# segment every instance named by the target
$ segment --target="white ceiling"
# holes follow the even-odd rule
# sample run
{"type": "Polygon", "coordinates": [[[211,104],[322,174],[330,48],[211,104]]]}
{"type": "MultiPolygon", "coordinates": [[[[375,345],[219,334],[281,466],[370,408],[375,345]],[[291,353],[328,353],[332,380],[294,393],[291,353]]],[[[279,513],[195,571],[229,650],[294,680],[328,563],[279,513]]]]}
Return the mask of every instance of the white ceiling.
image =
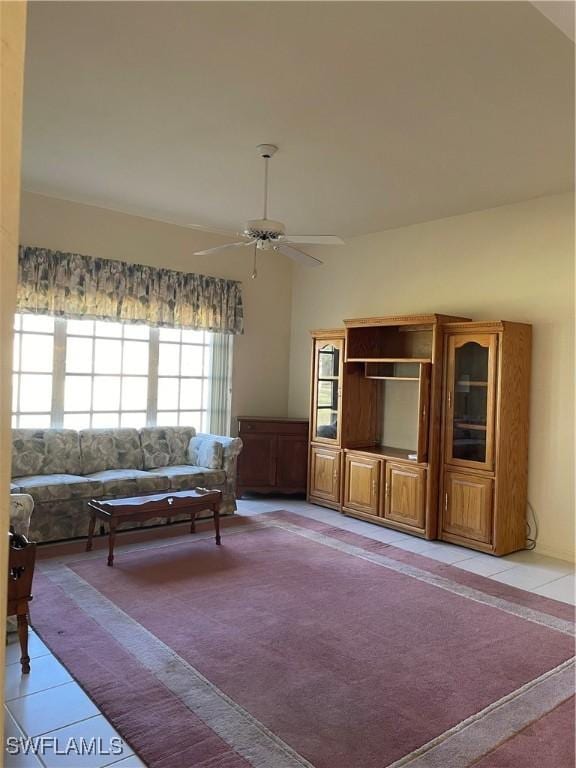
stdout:
{"type": "Polygon", "coordinates": [[[261,216],[261,162],[254,149],[259,142],[276,142],[281,150],[272,161],[269,216],[284,221],[291,232],[355,235],[494,206],[570,189],[573,175],[573,44],[530,3],[520,2],[143,2],[31,2],[29,8],[25,93],[23,185],[32,191],[189,225],[237,229],[245,219],[261,216]]]}

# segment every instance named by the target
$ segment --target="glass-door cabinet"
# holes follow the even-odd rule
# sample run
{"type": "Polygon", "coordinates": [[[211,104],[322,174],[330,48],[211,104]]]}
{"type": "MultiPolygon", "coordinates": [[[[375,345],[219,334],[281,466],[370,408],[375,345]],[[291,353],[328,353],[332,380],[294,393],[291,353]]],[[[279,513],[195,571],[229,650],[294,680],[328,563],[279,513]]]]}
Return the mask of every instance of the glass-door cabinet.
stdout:
{"type": "Polygon", "coordinates": [[[323,442],[340,445],[343,349],[344,339],[315,339],[314,347],[312,421],[311,434],[313,442],[323,442]]]}
{"type": "Polygon", "coordinates": [[[447,464],[487,470],[492,470],[494,465],[494,442],[497,334],[448,335],[447,350],[447,377],[445,391],[445,460],[447,464]]]}

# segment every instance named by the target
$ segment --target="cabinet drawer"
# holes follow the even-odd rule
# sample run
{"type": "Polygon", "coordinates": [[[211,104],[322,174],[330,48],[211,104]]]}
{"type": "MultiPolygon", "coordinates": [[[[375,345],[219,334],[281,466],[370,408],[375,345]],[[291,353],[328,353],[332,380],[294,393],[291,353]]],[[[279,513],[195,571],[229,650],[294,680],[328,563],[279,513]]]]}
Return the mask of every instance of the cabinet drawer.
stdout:
{"type": "Polygon", "coordinates": [[[308,421],[273,421],[244,419],[240,418],[238,421],[238,435],[241,437],[247,434],[259,434],[265,433],[291,435],[292,434],[308,436],[308,421]]]}

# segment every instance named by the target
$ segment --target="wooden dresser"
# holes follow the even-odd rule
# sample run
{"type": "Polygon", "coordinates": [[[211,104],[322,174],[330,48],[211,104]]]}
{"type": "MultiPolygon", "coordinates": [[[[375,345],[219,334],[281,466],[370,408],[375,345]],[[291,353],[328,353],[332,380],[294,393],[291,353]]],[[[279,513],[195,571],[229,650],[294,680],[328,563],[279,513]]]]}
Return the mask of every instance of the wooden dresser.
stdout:
{"type": "Polygon", "coordinates": [[[238,417],[238,436],[243,440],[243,448],[238,460],[237,494],[240,498],[244,492],[267,493],[305,494],[307,485],[308,427],[308,419],[297,419],[266,417],[238,417]]]}

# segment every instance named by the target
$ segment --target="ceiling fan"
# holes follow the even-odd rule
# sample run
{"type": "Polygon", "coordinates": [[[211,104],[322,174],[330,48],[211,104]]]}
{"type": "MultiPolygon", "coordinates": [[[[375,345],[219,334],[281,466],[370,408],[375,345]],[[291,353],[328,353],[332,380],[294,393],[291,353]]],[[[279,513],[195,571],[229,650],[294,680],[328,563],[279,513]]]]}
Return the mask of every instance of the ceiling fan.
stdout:
{"type": "Polygon", "coordinates": [[[257,148],[259,154],[264,160],[264,198],[263,215],[261,219],[250,220],[246,222],[242,233],[229,233],[236,234],[244,239],[240,241],[196,252],[195,255],[208,255],[222,251],[229,248],[234,248],[254,246],[254,266],[252,278],[257,277],[256,264],[256,256],[258,251],[274,250],[285,255],[302,264],[310,266],[320,266],[323,262],[319,259],[293,246],[308,245],[343,245],[344,241],[339,237],[331,235],[288,235],[282,222],[268,219],[268,163],[277,151],[278,147],[271,144],[260,144],[257,148]]]}

